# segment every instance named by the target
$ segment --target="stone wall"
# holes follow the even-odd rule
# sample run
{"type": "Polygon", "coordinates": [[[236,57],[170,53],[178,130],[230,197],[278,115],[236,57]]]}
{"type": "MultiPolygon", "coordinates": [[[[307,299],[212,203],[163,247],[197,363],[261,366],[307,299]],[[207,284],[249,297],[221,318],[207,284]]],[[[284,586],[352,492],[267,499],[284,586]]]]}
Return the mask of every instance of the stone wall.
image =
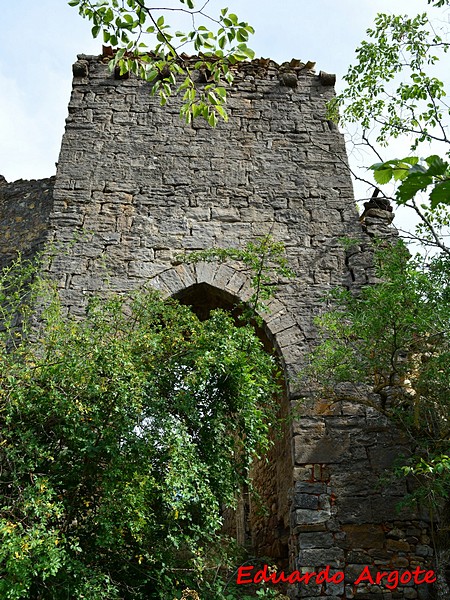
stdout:
{"type": "Polygon", "coordinates": [[[0,175],[0,265],[3,266],[15,258],[19,252],[26,258],[30,258],[43,248],[49,229],[49,218],[53,202],[53,193],[54,177],[36,181],[25,181],[21,180],[9,183],[0,175]]]}
{"type": "Polygon", "coordinates": [[[179,254],[188,250],[242,245],[266,233],[283,242],[296,279],[280,281],[277,294],[264,318],[264,337],[280,356],[286,380],[285,412],[293,413],[267,467],[258,466],[255,477],[266,502],[266,518],[250,508],[249,525],[255,551],[277,558],[288,558],[290,568],[312,571],[327,565],[346,572],[346,582],[338,585],[299,586],[290,590],[291,597],[366,598],[387,600],[425,598],[429,588],[409,586],[392,591],[377,586],[353,587],[354,575],[366,564],[375,570],[405,568],[427,564],[432,554],[426,523],[416,511],[395,509],[406,490],[402,482],[380,487],[379,478],[405,446],[401,437],[376,410],[347,395],[337,403],[300,401],[302,393],[296,375],[317,338],[313,319],[322,309],[322,297],[332,286],[343,285],[356,289],[375,280],[371,262],[371,236],[391,237],[387,207],[368,206],[361,224],[356,211],[342,136],[325,118],[325,105],[334,93],[327,75],[317,76],[296,61],[279,66],[271,61],[255,61],[239,66],[228,100],[229,121],[212,130],[199,120],[187,125],[179,119],[177,101],[162,109],[151,95],[149,85],[135,78],[116,80],[99,57],[80,56],[74,70],[73,92],[59,160],[48,237],[61,252],[51,260],[48,272],[58,280],[63,302],[72,313],[82,315],[88,294],[105,290],[123,292],[148,285],[197,305],[198,310],[250,298],[249,276],[236,264],[199,263],[195,265],[180,263],[179,254]],[[346,253],[340,241],[343,236],[356,240],[352,250],[346,253]]]}

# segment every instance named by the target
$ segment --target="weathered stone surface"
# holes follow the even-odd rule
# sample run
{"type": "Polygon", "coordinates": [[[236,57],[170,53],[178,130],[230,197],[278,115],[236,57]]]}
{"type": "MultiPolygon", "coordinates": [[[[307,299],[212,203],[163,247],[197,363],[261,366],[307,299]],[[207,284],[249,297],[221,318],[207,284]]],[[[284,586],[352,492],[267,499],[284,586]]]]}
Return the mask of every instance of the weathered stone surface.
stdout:
{"type": "Polygon", "coordinates": [[[343,529],[346,535],[346,540],[348,543],[350,548],[358,549],[365,548],[382,548],[385,542],[385,535],[382,527],[368,524],[358,524],[354,525],[345,525],[343,529]]]}
{"type": "Polygon", "coordinates": [[[303,436],[296,436],[294,439],[294,455],[296,464],[319,463],[330,463],[341,462],[344,458],[344,456],[350,445],[350,442],[348,438],[341,443],[336,439],[334,439],[330,436],[325,436],[318,439],[311,443],[304,443],[303,436]]]}
{"type": "MultiPolygon", "coordinates": [[[[16,257],[19,252],[26,258],[31,258],[41,249],[49,238],[49,226],[50,214],[53,204],[53,190],[55,178],[40,180],[25,181],[21,180],[9,183],[2,177],[0,184],[0,266],[4,266],[16,257]]],[[[74,215],[72,219],[65,214],[64,219],[65,226],[74,227],[81,225],[78,215],[74,215]]]]}
{"type": "Polygon", "coordinates": [[[334,545],[334,541],[333,537],[331,533],[323,533],[319,532],[315,533],[308,533],[306,532],[299,535],[299,545],[300,549],[317,548],[330,548],[334,545]]]}
{"type": "Polygon", "coordinates": [[[298,509],[295,512],[295,523],[299,525],[314,525],[320,523],[324,523],[329,520],[331,515],[330,511],[320,510],[298,509]]]}
{"type": "Polygon", "coordinates": [[[329,565],[336,568],[343,567],[344,565],[344,550],[333,548],[327,548],[325,549],[308,549],[300,550],[299,555],[299,560],[301,564],[311,565],[315,567],[315,568],[329,565]]]}

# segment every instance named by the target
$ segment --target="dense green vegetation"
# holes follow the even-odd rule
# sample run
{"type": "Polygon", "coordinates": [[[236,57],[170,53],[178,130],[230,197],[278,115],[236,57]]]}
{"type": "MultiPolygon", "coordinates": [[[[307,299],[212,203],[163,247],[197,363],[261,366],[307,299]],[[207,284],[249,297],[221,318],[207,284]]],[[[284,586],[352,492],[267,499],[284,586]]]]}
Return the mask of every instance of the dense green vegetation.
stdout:
{"type": "Polygon", "coordinates": [[[165,599],[179,598],[185,589],[201,590],[201,600],[222,598],[221,568],[229,564],[227,544],[221,535],[221,510],[233,506],[240,486],[247,481],[250,463],[269,446],[269,433],[275,418],[277,368],[250,326],[237,326],[229,315],[217,309],[202,323],[189,308],[150,292],[129,298],[91,299],[85,319],[79,320],[63,315],[56,293],[44,282],[36,280],[30,291],[29,282],[34,270],[27,264],[5,271],[0,280],[0,305],[5,307],[6,328],[0,337],[0,494],[0,597],[16,599],[165,599]],[[39,323],[30,319],[38,301],[42,308],[39,323]]]}

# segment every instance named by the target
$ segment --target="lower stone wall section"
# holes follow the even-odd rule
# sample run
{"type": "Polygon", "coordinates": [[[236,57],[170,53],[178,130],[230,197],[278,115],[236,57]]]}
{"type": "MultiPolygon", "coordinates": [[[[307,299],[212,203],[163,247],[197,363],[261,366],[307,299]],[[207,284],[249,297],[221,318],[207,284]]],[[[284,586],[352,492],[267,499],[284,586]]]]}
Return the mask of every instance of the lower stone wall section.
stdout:
{"type": "Polygon", "coordinates": [[[290,517],[291,493],[293,484],[292,477],[292,470],[291,433],[289,423],[289,410],[287,398],[283,397],[279,414],[280,422],[278,428],[272,434],[273,444],[266,456],[256,463],[251,472],[253,486],[259,498],[249,501],[249,525],[252,553],[258,556],[263,557],[285,569],[289,567],[290,517]]]}
{"type": "Polygon", "coordinates": [[[305,403],[303,410],[306,414],[294,424],[295,482],[292,511],[293,554],[291,568],[303,572],[317,572],[329,566],[330,572],[343,571],[346,577],[342,583],[300,584],[290,590],[290,598],[309,598],[326,597],[330,600],[347,599],[393,600],[397,599],[424,600],[432,597],[429,584],[416,585],[411,581],[392,590],[385,577],[379,586],[364,577],[356,586],[357,580],[367,566],[375,583],[377,572],[413,571],[417,568],[428,570],[433,557],[429,519],[416,506],[400,505],[408,491],[405,481],[393,478],[391,469],[396,458],[407,453],[407,444],[383,415],[371,406],[342,401],[333,403],[305,403]]]}

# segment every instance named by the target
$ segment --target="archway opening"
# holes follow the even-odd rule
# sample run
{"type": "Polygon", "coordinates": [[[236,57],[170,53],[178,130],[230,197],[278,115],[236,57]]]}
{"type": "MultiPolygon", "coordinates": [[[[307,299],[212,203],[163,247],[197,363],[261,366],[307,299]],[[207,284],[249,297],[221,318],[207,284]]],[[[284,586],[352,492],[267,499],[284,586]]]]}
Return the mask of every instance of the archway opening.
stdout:
{"type": "MultiPolygon", "coordinates": [[[[292,437],[289,422],[289,406],[284,379],[282,385],[284,391],[280,400],[279,411],[279,425],[271,434],[273,443],[267,455],[254,463],[251,470],[251,476],[253,492],[246,488],[242,489],[235,511],[224,511],[224,531],[235,538],[239,544],[254,556],[269,559],[283,568],[288,568],[289,556],[291,493],[293,482],[293,468],[291,443],[292,437]]],[[[201,283],[189,287],[174,295],[180,303],[190,306],[201,320],[208,319],[212,310],[220,308],[229,312],[234,318],[238,326],[243,323],[238,319],[244,309],[238,298],[230,293],[205,283],[201,283]]],[[[265,327],[253,322],[255,332],[267,352],[276,356],[281,364],[281,358],[274,343],[265,327]]]]}

